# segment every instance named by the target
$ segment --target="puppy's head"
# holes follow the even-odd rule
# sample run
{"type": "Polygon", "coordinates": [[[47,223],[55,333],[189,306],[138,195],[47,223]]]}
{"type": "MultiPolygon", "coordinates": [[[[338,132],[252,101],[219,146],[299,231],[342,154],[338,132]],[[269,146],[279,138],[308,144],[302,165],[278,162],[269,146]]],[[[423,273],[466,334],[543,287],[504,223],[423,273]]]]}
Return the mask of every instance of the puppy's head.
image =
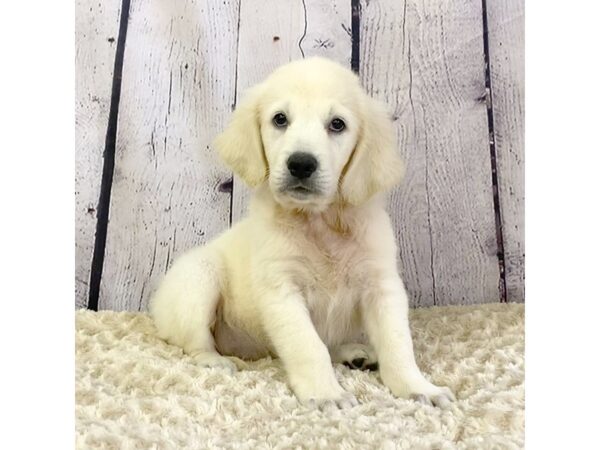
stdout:
{"type": "Polygon", "coordinates": [[[228,127],[216,140],[215,145],[224,160],[251,188],[267,182],[276,201],[285,207],[319,211],[337,201],[354,205],[363,203],[376,193],[390,188],[399,181],[403,167],[396,151],[393,127],[383,107],[367,95],[360,86],[358,79],[351,71],[331,61],[319,57],[292,62],[276,70],[262,83],[250,89],[238,106],[228,127]]]}

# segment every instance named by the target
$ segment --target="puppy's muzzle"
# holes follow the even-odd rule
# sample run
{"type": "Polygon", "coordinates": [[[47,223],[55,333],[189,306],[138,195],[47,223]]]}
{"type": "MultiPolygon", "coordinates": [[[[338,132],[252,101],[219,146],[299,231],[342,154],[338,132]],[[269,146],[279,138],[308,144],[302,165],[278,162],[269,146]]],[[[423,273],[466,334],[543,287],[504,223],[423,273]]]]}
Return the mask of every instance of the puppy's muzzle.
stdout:
{"type": "Polygon", "coordinates": [[[306,180],[315,172],[318,166],[318,162],[316,158],[310,154],[305,152],[296,152],[291,154],[287,161],[287,167],[291,175],[298,180],[306,180]]]}

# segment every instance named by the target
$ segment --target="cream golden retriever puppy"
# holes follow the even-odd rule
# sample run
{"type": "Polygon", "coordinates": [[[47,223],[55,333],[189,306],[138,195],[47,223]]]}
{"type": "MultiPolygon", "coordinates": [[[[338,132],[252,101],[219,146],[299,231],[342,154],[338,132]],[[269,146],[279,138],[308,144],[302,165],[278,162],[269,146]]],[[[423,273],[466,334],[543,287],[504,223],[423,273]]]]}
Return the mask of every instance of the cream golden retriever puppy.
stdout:
{"type": "Polygon", "coordinates": [[[402,165],[396,150],[393,126],[383,107],[365,94],[353,72],[325,59],[314,58],[288,63],[250,90],[234,112],[230,124],[214,143],[223,159],[241,179],[255,189],[248,216],[209,244],[183,254],[168,272],[152,299],[151,311],[161,337],[180,347],[202,366],[236,368],[223,354],[251,360],[271,354],[282,359],[292,390],[303,404],[355,406],[356,398],[341,387],[335,376],[331,361],[364,367],[378,363],[381,379],[396,396],[442,405],[454,399],[449,389],[432,384],[422,375],[415,361],[408,319],[408,298],[397,270],[394,233],[381,196],[401,179],[402,165]]]}

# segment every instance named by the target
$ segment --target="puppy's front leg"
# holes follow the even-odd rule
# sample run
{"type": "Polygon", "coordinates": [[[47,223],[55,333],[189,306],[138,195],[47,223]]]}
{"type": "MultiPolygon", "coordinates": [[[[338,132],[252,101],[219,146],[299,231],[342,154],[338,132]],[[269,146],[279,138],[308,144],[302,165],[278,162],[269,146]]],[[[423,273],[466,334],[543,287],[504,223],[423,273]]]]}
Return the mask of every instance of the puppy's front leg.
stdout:
{"type": "Polygon", "coordinates": [[[386,278],[374,289],[368,293],[361,303],[361,310],[366,330],[370,340],[377,354],[381,379],[391,390],[396,395],[403,398],[412,398],[418,401],[442,406],[454,400],[454,394],[446,387],[439,387],[429,382],[422,374],[415,361],[411,336],[408,319],[408,299],[402,282],[397,275],[393,274],[386,278]]]}
{"type": "Polygon", "coordinates": [[[286,286],[273,291],[263,298],[264,303],[261,308],[264,326],[276,353],[281,359],[286,370],[291,388],[301,402],[308,405],[323,406],[331,402],[341,408],[353,406],[358,403],[352,394],[344,391],[336,379],[328,350],[316,331],[301,295],[294,287],[286,286]]]}

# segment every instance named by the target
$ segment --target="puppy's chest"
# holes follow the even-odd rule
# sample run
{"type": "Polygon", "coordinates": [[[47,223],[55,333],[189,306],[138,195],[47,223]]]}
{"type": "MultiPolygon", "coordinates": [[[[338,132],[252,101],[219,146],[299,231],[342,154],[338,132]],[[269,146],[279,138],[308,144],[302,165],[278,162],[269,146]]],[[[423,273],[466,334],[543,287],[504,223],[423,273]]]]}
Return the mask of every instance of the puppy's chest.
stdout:
{"type": "Polygon", "coordinates": [[[327,342],[336,342],[336,336],[344,334],[356,319],[356,304],[360,298],[365,276],[365,263],[366,253],[363,244],[351,235],[344,235],[333,233],[326,229],[317,229],[312,233],[305,235],[306,243],[302,257],[303,262],[308,266],[307,276],[301,277],[299,284],[314,323],[321,337],[327,342]]]}
{"type": "Polygon", "coordinates": [[[360,325],[358,306],[363,290],[358,280],[360,276],[356,273],[360,270],[351,264],[352,258],[344,259],[331,258],[326,261],[322,261],[313,267],[314,278],[306,279],[301,287],[306,305],[318,334],[328,347],[339,345],[348,339],[360,325]]]}
{"type": "Polygon", "coordinates": [[[325,228],[309,229],[304,237],[305,241],[299,250],[301,257],[314,276],[304,281],[308,286],[312,285],[316,289],[325,290],[331,295],[340,289],[349,288],[358,283],[366,252],[361,242],[352,236],[335,233],[325,228]]]}

